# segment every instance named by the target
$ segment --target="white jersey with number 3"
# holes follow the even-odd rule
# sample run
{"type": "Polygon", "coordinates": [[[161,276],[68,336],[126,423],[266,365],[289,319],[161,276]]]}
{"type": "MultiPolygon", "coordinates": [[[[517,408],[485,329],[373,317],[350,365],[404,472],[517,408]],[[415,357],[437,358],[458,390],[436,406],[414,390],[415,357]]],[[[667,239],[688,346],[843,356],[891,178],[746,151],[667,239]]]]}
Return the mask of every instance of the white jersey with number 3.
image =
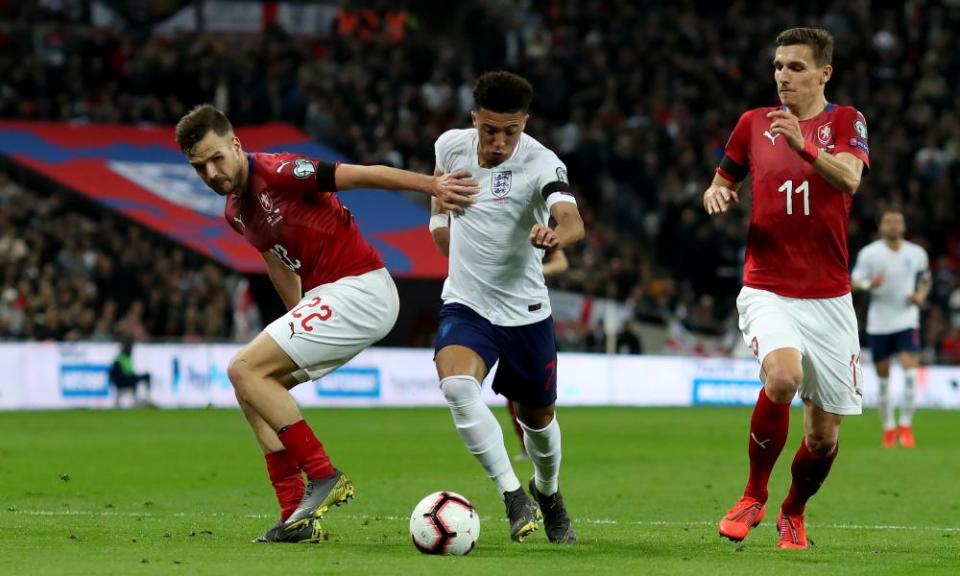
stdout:
{"type": "Polygon", "coordinates": [[[903,241],[899,250],[893,250],[882,240],[877,240],[863,248],[857,258],[852,275],[854,283],[867,282],[880,275],[884,279],[881,285],[870,290],[870,301],[867,319],[867,333],[881,335],[919,328],[919,307],[907,301],[908,297],[916,291],[919,276],[926,273],[929,267],[928,256],[925,250],[917,244],[907,241],[903,241]]]}
{"type": "Polygon", "coordinates": [[[437,168],[444,173],[467,170],[480,185],[476,203],[466,208],[463,214],[453,215],[450,223],[449,270],[442,294],[444,303],[458,303],[468,306],[495,325],[516,326],[532,324],[550,316],[551,309],[542,271],[543,251],[530,245],[529,236],[534,224],[548,225],[550,208],[558,202],[576,202],[567,189],[566,168],[556,155],[529,135],[522,134],[514,152],[507,160],[492,168],[482,168],[479,163],[477,130],[472,128],[446,131],[435,143],[437,168]]]}

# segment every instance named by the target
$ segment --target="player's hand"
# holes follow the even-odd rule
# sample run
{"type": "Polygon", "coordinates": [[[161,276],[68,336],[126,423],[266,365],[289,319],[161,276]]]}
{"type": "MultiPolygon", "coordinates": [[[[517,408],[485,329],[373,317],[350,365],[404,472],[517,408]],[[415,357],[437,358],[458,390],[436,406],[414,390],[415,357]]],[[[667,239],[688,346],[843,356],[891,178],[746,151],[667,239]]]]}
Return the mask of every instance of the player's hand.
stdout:
{"type": "Polygon", "coordinates": [[[433,177],[432,195],[438,199],[440,211],[454,213],[463,213],[465,208],[473,204],[476,200],[471,197],[479,192],[479,186],[477,182],[471,179],[471,174],[464,170],[433,177]]]}
{"type": "Polygon", "coordinates": [[[907,296],[906,299],[907,303],[918,306],[923,306],[923,300],[918,293],[914,293],[907,296]]]}
{"type": "Polygon", "coordinates": [[[553,229],[536,224],[531,228],[530,241],[533,246],[540,249],[549,250],[556,249],[559,245],[559,239],[556,233],[553,229]]]}
{"type": "Polygon", "coordinates": [[[704,194],[703,199],[703,204],[705,209],[709,215],[713,215],[725,213],[731,205],[739,202],[738,196],[736,191],[724,186],[711,185],[704,194]]]}
{"type": "Polygon", "coordinates": [[[772,120],[770,131],[773,135],[781,134],[785,137],[791,149],[798,152],[803,149],[805,142],[799,125],[799,121],[798,117],[788,110],[779,109],[767,113],[766,117],[772,120]]]}

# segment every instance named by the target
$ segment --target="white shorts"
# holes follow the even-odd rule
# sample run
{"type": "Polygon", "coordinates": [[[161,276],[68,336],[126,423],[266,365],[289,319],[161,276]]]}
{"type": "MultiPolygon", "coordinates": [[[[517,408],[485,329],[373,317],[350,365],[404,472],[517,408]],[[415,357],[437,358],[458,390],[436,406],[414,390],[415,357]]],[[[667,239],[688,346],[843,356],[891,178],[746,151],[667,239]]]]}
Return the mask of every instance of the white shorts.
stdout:
{"type": "Polygon", "coordinates": [[[743,287],[737,299],[739,326],[745,342],[753,351],[761,365],[767,354],[781,348],[796,348],[802,355],[803,380],[799,390],[801,399],[810,401],[827,412],[840,415],[854,415],[862,413],[862,373],[857,322],[850,294],[834,298],[814,299],[799,299],[783,297],[768,291],[743,287]]]}
{"type": "Polygon", "coordinates": [[[298,382],[317,379],[340,367],[362,351],[386,336],[395,324],[399,310],[399,299],[394,282],[386,269],[382,268],[357,276],[348,276],[331,283],[318,286],[307,292],[295,307],[266,327],[266,331],[300,368],[292,374],[298,382]]]}

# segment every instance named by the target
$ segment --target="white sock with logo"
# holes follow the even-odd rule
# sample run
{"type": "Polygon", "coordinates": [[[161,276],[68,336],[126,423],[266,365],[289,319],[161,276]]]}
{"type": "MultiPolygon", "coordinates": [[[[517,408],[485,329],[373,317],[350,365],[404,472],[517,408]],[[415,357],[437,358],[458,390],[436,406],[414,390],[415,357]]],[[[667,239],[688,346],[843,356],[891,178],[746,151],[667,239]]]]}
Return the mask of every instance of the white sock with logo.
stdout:
{"type": "Polygon", "coordinates": [[[520,424],[524,432],[524,442],[526,450],[534,466],[535,472],[535,484],[538,491],[544,495],[552,495],[558,491],[558,477],[562,457],[561,450],[561,432],[555,416],[549,425],[539,430],[530,428],[520,420],[520,424]]]}
{"type": "Polygon", "coordinates": [[[904,369],[905,377],[903,397],[903,402],[900,412],[900,425],[908,427],[912,426],[912,420],[915,410],[916,384],[917,368],[904,369]]]}
{"type": "Polygon", "coordinates": [[[502,428],[489,407],[480,398],[480,384],[474,377],[467,375],[445,377],[439,384],[449,406],[458,432],[469,450],[481,464],[489,476],[495,483],[499,493],[510,492],[520,488],[520,483],[514,472],[504,444],[502,428]]]}
{"type": "Polygon", "coordinates": [[[891,401],[889,387],[889,377],[879,377],[879,393],[878,406],[883,422],[883,426],[884,430],[893,430],[896,426],[896,421],[894,413],[895,408],[891,401]]]}

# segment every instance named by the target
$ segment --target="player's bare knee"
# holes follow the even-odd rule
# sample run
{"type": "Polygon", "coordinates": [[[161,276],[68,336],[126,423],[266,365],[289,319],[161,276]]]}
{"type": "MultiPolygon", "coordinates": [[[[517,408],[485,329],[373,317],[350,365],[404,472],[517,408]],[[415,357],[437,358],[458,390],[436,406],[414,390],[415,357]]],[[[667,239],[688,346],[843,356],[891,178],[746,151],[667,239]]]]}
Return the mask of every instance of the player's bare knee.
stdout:
{"type": "Polygon", "coordinates": [[[830,434],[813,432],[806,434],[805,441],[809,452],[818,458],[825,458],[831,455],[836,448],[837,442],[837,438],[835,434],[830,434]]]}
{"type": "Polygon", "coordinates": [[[800,386],[803,377],[802,370],[798,370],[779,367],[767,372],[764,385],[768,396],[774,403],[786,403],[792,400],[800,386]]]}
{"type": "Polygon", "coordinates": [[[879,361],[875,363],[875,366],[878,377],[883,378],[888,378],[889,374],[890,366],[889,361],[883,360],[885,361],[879,361]]]}
{"type": "Polygon", "coordinates": [[[250,368],[248,363],[241,359],[239,355],[233,358],[230,362],[227,369],[227,376],[234,388],[235,393],[239,401],[246,401],[250,386],[255,378],[255,376],[250,368]]]}
{"type": "Polygon", "coordinates": [[[551,405],[543,407],[533,407],[518,404],[517,409],[517,413],[518,417],[523,424],[532,429],[539,430],[549,426],[555,417],[555,405],[551,405]]]}

